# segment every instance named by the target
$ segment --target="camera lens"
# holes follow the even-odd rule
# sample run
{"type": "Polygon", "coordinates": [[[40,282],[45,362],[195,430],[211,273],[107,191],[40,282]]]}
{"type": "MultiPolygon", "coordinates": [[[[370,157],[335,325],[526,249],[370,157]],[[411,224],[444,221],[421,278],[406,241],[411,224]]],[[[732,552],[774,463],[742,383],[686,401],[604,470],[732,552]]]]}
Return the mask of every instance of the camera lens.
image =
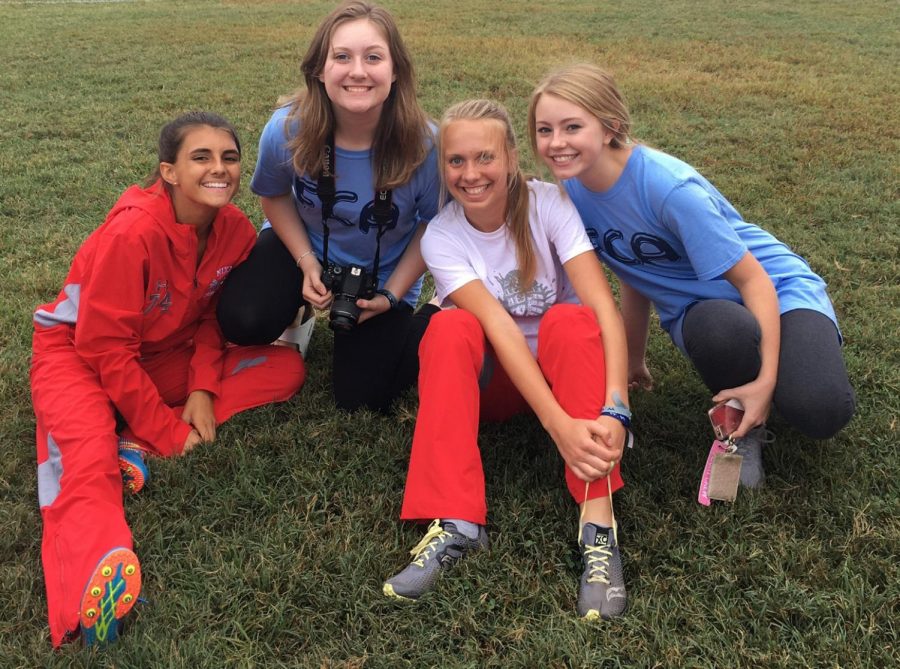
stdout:
{"type": "Polygon", "coordinates": [[[346,332],[352,330],[355,326],[358,320],[361,310],[356,304],[354,296],[344,295],[336,296],[331,308],[329,324],[332,330],[346,332]]]}

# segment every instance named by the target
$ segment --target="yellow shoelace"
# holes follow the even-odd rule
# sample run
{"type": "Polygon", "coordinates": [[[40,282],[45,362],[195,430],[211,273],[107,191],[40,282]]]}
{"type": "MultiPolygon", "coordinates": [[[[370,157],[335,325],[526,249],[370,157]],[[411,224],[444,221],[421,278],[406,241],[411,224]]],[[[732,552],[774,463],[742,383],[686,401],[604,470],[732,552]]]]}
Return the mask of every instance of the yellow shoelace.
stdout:
{"type": "MultiPolygon", "coordinates": [[[[581,544],[583,536],[583,520],[585,511],[586,503],[588,499],[589,488],[591,482],[585,482],[585,493],[584,500],[581,506],[578,527],[578,540],[581,544]]],[[[617,524],[614,513],[610,476],[608,474],[605,478],[607,485],[610,504],[610,510],[612,521],[612,527],[616,543],[618,546],[617,531],[617,524]]]]}
{"type": "Polygon", "coordinates": [[[603,583],[609,586],[608,570],[609,560],[612,554],[607,546],[585,546],[585,553],[588,559],[588,566],[590,573],[587,579],[588,583],[603,583]]]}
{"type": "Polygon", "coordinates": [[[451,535],[441,527],[439,519],[435,519],[430,525],[426,533],[419,543],[409,553],[416,558],[412,562],[422,568],[425,561],[429,556],[429,551],[437,548],[437,545],[443,541],[445,537],[449,537],[451,535]]]}

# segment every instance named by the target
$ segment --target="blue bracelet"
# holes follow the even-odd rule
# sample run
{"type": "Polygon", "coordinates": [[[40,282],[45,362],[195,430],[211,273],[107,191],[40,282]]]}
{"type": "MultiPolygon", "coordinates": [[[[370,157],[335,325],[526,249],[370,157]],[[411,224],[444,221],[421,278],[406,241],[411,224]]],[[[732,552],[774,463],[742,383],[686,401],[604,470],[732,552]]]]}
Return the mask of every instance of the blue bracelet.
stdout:
{"type": "Polygon", "coordinates": [[[604,406],[601,411],[601,416],[606,416],[614,419],[618,421],[628,430],[631,426],[631,414],[626,407],[616,407],[604,406]],[[628,413],[622,413],[622,409],[628,413]]]}

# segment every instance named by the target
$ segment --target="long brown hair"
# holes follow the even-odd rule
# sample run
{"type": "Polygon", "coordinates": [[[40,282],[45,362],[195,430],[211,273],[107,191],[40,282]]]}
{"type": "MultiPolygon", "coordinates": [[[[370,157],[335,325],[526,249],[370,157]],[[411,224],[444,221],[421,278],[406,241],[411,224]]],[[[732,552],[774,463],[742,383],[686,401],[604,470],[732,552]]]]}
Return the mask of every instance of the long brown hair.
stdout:
{"type": "Polygon", "coordinates": [[[603,127],[613,134],[610,145],[614,149],[622,148],[633,141],[630,136],[631,122],[628,107],[611,74],[599,67],[591,64],[575,64],[560,68],[546,75],[533,91],[529,102],[527,119],[529,139],[534,156],[539,157],[536,139],[536,125],[535,108],[543,94],[551,95],[577,105],[599,120],[603,127]]]}
{"type": "Polygon", "coordinates": [[[289,96],[278,99],[279,106],[290,104],[290,111],[285,121],[287,129],[299,126],[299,131],[288,143],[296,173],[316,177],[321,173],[323,147],[335,127],[335,118],[330,100],[319,77],[323,71],[336,28],[347,22],[365,19],[377,26],[387,43],[394,68],[395,80],[383,106],[372,147],[372,165],[375,189],[396,188],[408,182],[427,156],[431,134],[427,117],[416,98],[416,80],[414,66],[393,17],[387,10],[364,0],[347,0],[337,7],[322,21],[313,37],[301,64],[305,87],[289,96]]]}
{"type": "Polygon", "coordinates": [[[519,272],[518,292],[522,293],[529,289],[534,280],[536,272],[536,261],[529,219],[529,206],[530,190],[517,158],[517,144],[515,134],[507,111],[501,104],[485,99],[473,99],[457,103],[446,110],[439,125],[438,142],[439,154],[441,158],[442,200],[446,200],[446,162],[443,158],[443,147],[446,130],[453,122],[461,120],[479,120],[497,124],[504,138],[504,149],[507,163],[511,168],[507,183],[508,193],[505,215],[507,227],[514,241],[519,272]]]}

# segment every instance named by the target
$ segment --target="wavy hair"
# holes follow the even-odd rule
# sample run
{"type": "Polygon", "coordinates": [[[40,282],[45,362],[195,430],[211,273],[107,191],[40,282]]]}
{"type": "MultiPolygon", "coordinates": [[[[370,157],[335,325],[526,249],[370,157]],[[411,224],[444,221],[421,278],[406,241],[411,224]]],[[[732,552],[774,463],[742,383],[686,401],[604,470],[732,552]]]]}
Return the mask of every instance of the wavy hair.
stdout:
{"type": "Polygon", "coordinates": [[[344,23],[365,19],[376,25],[387,43],[396,78],[382,108],[372,147],[372,163],[375,189],[396,188],[408,182],[427,156],[431,134],[427,117],[416,98],[416,80],[414,66],[392,15],[385,9],[364,0],[346,0],[325,17],[316,31],[301,63],[305,87],[278,100],[278,106],[291,105],[285,122],[289,137],[291,127],[299,127],[299,131],[287,142],[296,173],[318,177],[322,169],[322,153],[328,136],[334,132],[336,121],[331,102],[319,77],[324,69],[335,30],[344,23]]]}

